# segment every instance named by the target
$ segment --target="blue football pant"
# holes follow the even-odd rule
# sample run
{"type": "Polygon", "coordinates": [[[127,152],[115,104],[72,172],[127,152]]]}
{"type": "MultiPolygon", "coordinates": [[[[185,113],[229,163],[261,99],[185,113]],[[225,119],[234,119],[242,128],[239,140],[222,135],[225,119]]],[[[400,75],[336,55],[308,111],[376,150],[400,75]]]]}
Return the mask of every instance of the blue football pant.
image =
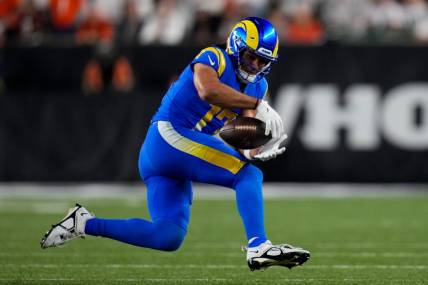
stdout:
{"type": "Polygon", "coordinates": [[[151,125],[140,153],[139,164],[140,174],[147,187],[147,202],[151,220],[137,219],[130,219],[124,220],[96,218],[88,221],[85,230],[87,234],[106,237],[138,246],[168,251],[178,249],[183,241],[186,234],[190,216],[190,208],[192,201],[192,190],[191,181],[206,183],[224,186],[235,190],[238,209],[246,231],[247,239],[258,237],[260,242],[266,241],[266,235],[264,225],[264,216],[262,190],[263,175],[259,169],[245,160],[240,153],[226,145],[220,140],[212,136],[196,131],[171,125],[169,122],[159,122],[151,125]]]}

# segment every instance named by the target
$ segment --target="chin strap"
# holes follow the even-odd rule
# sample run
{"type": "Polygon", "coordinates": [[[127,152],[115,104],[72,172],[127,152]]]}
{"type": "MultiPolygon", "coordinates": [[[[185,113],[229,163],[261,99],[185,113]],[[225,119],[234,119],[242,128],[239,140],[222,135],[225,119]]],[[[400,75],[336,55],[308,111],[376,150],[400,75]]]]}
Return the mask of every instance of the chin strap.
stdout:
{"type": "Polygon", "coordinates": [[[259,77],[259,73],[252,75],[244,71],[239,67],[238,70],[238,76],[241,81],[243,81],[243,83],[255,83],[257,80],[258,75],[259,77]]]}

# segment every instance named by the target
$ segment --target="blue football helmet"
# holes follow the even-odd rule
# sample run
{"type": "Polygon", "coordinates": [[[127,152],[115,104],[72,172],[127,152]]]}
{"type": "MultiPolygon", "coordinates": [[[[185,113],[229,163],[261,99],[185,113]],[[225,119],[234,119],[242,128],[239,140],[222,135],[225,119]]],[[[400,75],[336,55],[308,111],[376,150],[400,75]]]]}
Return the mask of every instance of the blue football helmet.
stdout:
{"type": "Polygon", "coordinates": [[[235,72],[242,83],[254,83],[260,80],[269,73],[273,62],[277,61],[278,57],[278,52],[279,42],[277,33],[273,25],[268,21],[259,17],[248,17],[243,19],[234,26],[227,40],[227,45],[226,50],[231,57],[235,65],[235,72]],[[266,65],[260,70],[255,71],[257,74],[251,74],[242,69],[242,67],[245,63],[243,60],[243,54],[246,50],[260,57],[266,61],[266,65]]]}

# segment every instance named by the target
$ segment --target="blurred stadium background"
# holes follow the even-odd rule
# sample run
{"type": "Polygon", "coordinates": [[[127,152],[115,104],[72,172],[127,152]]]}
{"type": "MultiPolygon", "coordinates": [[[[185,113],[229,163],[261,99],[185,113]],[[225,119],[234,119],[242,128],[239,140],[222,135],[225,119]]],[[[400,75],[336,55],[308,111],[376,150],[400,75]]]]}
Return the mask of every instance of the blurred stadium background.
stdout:
{"type": "Polygon", "coordinates": [[[428,2],[423,0],[113,0],[0,0],[0,284],[279,284],[428,284],[428,2]],[[238,250],[244,238],[230,191],[208,186],[196,185],[190,232],[183,249],[176,253],[159,253],[93,238],[55,251],[40,251],[37,243],[43,232],[78,200],[98,215],[113,217],[147,216],[144,188],[137,171],[138,152],[150,120],[164,93],[188,62],[205,46],[224,42],[232,25],[249,14],[265,17],[276,26],[280,36],[280,59],[269,76],[269,99],[284,119],[289,138],[287,153],[274,161],[258,165],[265,171],[266,220],[272,239],[300,245],[313,251],[313,258],[307,266],[290,271],[273,269],[261,274],[249,274],[238,250]],[[214,217],[221,217],[222,225],[214,217]]]}

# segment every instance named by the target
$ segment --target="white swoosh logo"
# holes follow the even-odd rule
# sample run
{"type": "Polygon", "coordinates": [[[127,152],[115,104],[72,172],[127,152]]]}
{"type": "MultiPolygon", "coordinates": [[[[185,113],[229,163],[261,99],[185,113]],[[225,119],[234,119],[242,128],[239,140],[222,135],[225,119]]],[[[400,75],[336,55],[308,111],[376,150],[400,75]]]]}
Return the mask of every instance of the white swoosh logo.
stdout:
{"type": "Polygon", "coordinates": [[[214,66],[215,64],[215,63],[211,58],[208,54],[208,56],[209,60],[211,65],[214,66]]]}

